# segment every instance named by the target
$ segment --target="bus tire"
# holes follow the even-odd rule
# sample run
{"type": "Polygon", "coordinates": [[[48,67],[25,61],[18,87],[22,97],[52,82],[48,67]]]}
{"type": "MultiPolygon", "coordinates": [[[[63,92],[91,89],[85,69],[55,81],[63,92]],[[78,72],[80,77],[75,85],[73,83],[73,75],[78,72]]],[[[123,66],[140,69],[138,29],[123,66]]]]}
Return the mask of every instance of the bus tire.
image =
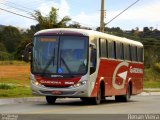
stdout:
{"type": "Polygon", "coordinates": [[[101,89],[100,87],[96,97],[92,98],[92,103],[95,105],[99,105],[101,102],[102,95],[101,97],[102,93],[101,95],[101,89]]]}
{"type": "Polygon", "coordinates": [[[80,98],[81,100],[81,101],[85,102],[89,102],[90,98],[84,97],[80,98]]]}
{"type": "Polygon", "coordinates": [[[118,102],[128,102],[130,100],[131,96],[131,86],[132,85],[128,84],[127,92],[126,95],[121,95],[115,96],[115,100],[118,102]]]}
{"type": "Polygon", "coordinates": [[[57,98],[53,96],[46,96],[46,100],[48,104],[54,104],[57,98]]]}

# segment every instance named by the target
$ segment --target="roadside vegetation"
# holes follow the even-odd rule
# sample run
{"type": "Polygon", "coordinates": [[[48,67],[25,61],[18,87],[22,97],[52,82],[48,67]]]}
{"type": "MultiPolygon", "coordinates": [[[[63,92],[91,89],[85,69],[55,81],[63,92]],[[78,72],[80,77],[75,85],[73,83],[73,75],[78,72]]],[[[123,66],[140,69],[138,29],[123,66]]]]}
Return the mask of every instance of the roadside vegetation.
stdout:
{"type": "Polygon", "coordinates": [[[25,86],[20,85],[22,86],[20,86],[14,83],[15,84],[7,83],[0,83],[0,98],[9,97],[24,97],[31,96],[30,88],[25,86]]]}
{"type": "Polygon", "coordinates": [[[159,73],[160,67],[156,68],[157,69],[153,68],[147,68],[145,69],[144,82],[144,88],[160,88],[160,71],[159,73]]]}

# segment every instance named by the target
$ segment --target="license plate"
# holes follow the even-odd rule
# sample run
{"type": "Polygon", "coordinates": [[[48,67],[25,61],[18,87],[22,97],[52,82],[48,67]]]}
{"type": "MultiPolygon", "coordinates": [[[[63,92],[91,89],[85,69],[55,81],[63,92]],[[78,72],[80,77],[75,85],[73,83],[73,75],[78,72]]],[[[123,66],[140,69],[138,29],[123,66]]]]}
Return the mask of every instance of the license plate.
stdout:
{"type": "Polygon", "coordinates": [[[57,95],[59,95],[63,93],[60,91],[52,91],[52,94],[57,95]]]}

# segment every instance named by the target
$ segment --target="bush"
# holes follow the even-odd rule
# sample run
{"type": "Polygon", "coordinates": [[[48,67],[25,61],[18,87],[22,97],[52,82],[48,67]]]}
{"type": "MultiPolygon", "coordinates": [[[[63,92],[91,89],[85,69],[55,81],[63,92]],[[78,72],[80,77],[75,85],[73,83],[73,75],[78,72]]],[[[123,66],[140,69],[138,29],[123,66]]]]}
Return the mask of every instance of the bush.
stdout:
{"type": "Polygon", "coordinates": [[[154,69],[155,70],[160,73],[160,63],[155,63],[153,67],[154,69]]]}
{"type": "Polygon", "coordinates": [[[12,59],[12,55],[6,52],[4,52],[0,51],[0,60],[2,61],[7,60],[11,60],[12,59]]]}
{"type": "Polygon", "coordinates": [[[11,89],[15,88],[15,85],[12,84],[0,83],[0,89],[11,89]]]}

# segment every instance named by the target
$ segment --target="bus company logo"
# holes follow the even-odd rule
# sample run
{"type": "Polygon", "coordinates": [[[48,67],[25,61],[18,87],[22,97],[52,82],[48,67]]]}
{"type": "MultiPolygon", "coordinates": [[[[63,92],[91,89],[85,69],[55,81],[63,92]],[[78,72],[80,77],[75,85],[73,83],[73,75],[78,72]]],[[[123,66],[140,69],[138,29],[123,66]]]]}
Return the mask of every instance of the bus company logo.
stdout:
{"type": "Polygon", "coordinates": [[[117,74],[119,69],[123,66],[124,66],[128,67],[129,65],[129,63],[125,62],[121,62],[120,65],[119,63],[115,69],[114,74],[113,72],[112,84],[115,89],[123,89],[125,85],[125,82],[127,78],[128,71],[127,70],[121,73],[117,74]],[[123,81],[121,85],[118,85],[116,82],[116,76],[118,76],[123,79],[123,81]]]}
{"type": "MultiPolygon", "coordinates": [[[[122,67],[126,66],[128,68],[129,67],[129,63],[125,62],[121,62],[120,65],[119,63],[115,69],[114,74],[113,72],[112,84],[115,89],[123,89],[125,85],[125,81],[127,80],[128,69],[125,69],[127,70],[121,73],[118,73],[118,70],[122,67]],[[116,76],[117,76],[123,79],[123,81],[121,85],[118,85],[116,82],[116,76]]],[[[143,69],[139,68],[134,68],[131,66],[130,65],[129,72],[133,74],[133,73],[136,74],[143,74],[143,69]]],[[[129,79],[131,79],[130,77],[129,79]]]]}
{"type": "Polygon", "coordinates": [[[144,74],[143,73],[143,69],[138,68],[134,68],[130,67],[130,73],[144,74]]]}
{"type": "Polygon", "coordinates": [[[55,85],[59,84],[63,84],[59,81],[49,81],[41,80],[40,83],[45,84],[57,84],[55,85]]]}

